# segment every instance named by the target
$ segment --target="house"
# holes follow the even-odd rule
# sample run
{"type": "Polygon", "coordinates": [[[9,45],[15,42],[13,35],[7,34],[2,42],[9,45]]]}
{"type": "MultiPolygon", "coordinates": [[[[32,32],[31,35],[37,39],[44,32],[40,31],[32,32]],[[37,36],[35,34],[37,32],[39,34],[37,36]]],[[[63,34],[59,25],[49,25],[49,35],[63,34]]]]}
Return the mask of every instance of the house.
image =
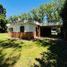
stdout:
{"type": "Polygon", "coordinates": [[[44,23],[46,22],[40,23],[36,21],[32,21],[24,20],[25,21],[21,21],[10,23],[12,24],[7,24],[9,33],[11,37],[19,38],[24,39],[32,39],[38,37],[43,37],[53,35],[58,35],[58,33],[61,33],[62,27],[62,23],[57,23],[59,22],[54,23],[50,22],[51,23],[44,23]]]}
{"type": "MultiPolygon", "coordinates": [[[[37,22],[35,22],[37,23],[33,22],[27,20],[24,20],[22,23],[21,21],[19,22],[8,24],[7,23],[8,29],[8,31],[11,36],[11,37],[20,38],[27,39],[31,39],[36,37],[36,26],[39,25],[39,26],[41,25],[37,22]]],[[[38,34],[39,34],[39,33],[38,32],[38,34]]]]}

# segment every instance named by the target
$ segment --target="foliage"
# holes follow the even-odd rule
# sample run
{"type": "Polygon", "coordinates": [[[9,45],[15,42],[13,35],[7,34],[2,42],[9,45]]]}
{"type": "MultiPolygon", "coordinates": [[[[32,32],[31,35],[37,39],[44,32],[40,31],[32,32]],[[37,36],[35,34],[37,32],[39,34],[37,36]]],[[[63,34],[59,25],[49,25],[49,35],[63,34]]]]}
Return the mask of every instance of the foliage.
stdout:
{"type": "Polygon", "coordinates": [[[7,27],[6,26],[6,18],[5,20],[6,14],[6,10],[0,3],[0,32],[5,32],[7,27]]]}
{"type": "Polygon", "coordinates": [[[37,7],[35,10],[34,8],[31,12],[33,17],[33,20],[41,22],[40,21],[39,10],[37,7]]]}
{"type": "Polygon", "coordinates": [[[7,27],[6,26],[6,20],[0,19],[0,34],[2,31],[2,33],[6,32],[7,27]]]}
{"type": "Polygon", "coordinates": [[[62,14],[60,14],[64,22],[67,18],[67,12],[66,14],[67,10],[67,1],[66,1],[63,8],[62,7],[61,13],[62,14]]]}
{"type": "Polygon", "coordinates": [[[54,21],[52,22],[56,21],[60,21],[61,18],[59,14],[62,6],[63,6],[64,0],[60,0],[58,3],[58,0],[55,2],[56,1],[45,4],[43,4],[38,8],[32,10],[33,18],[35,20],[40,21],[38,22],[43,22],[44,16],[48,16],[48,21],[50,22],[54,21]]]}
{"type": "Polygon", "coordinates": [[[29,20],[33,20],[33,19],[30,13],[23,13],[22,15],[18,16],[11,16],[7,19],[8,21],[8,23],[15,23],[19,21],[29,20]]]}
{"type": "Polygon", "coordinates": [[[6,17],[6,10],[0,3],[0,19],[1,19],[6,17]],[[1,16],[2,16],[2,17],[1,18],[1,16]]]}
{"type": "Polygon", "coordinates": [[[45,18],[43,17],[47,15],[48,16],[48,20],[53,20],[54,16],[53,17],[52,12],[54,15],[55,5],[54,3],[47,3],[49,4],[44,4],[40,6],[40,8],[42,15],[41,17],[45,18]]]}
{"type": "MultiPolygon", "coordinates": [[[[66,42],[62,40],[49,40],[47,43],[49,43],[44,46],[49,46],[48,49],[48,51],[46,52],[41,53],[42,57],[43,58],[35,58],[39,63],[39,65],[35,64],[34,63],[34,67],[67,67],[67,57],[66,59],[67,55],[67,48],[66,44],[67,46],[67,42],[66,42]]],[[[45,43],[44,41],[41,41],[42,45],[42,47],[45,43]],[[44,43],[43,44],[43,42],[44,42],[44,43]]]]}
{"type": "Polygon", "coordinates": [[[21,15],[21,19],[24,20],[32,20],[32,17],[30,13],[25,13],[21,15]]]}
{"type": "Polygon", "coordinates": [[[62,17],[63,23],[64,35],[64,39],[67,40],[67,0],[66,0],[64,6],[61,10],[60,16],[62,17]]]}
{"type": "MultiPolygon", "coordinates": [[[[31,10],[31,12],[28,13],[24,13],[21,15],[17,17],[20,17],[21,20],[34,20],[39,22],[42,23],[44,19],[45,16],[48,16],[48,20],[50,22],[60,21],[61,18],[59,14],[62,6],[63,6],[64,0],[53,0],[53,2],[50,2],[46,4],[42,4],[41,6],[38,7],[38,8],[35,8],[31,10]]],[[[11,20],[13,20],[12,22],[16,20],[16,18],[12,17],[12,19],[11,20]],[[13,18],[14,18],[14,19],[13,18]],[[14,20],[15,19],[15,20],[14,20]]],[[[11,17],[10,18],[11,18],[11,17]]]]}

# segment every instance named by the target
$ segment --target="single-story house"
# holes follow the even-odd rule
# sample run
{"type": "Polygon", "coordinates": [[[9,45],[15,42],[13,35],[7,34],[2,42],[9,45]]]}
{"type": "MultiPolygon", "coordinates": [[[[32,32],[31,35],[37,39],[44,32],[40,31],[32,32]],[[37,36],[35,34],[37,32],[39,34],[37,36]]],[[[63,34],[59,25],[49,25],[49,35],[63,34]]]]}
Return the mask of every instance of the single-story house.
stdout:
{"type": "MultiPolygon", "coordinates": [[[[37,23],[33,22],[27,20],[24,20],[22,23],[21,21],[9,24],[7,24],[8,28],[8,31],[11,37],[20,38],[27,39],[31,39],[36,37],[36,30],[37,24],[39,26],[41,25],[37,22],[35,22],[37,23]]],[[[39,33],[38,31],[38,35],[39,37],[39,33]]]]}
{"type": "Polygon", "coordinates": [[[23,21],[19,21],[14,23],[14,22],[10,24],[7,24],[9,33],[11,37],[19,38],[26,39],[32,39],[38,37],[43,37],[53,35],[58,35],[56,34],[61,33],[62,25],[63,24],[55,23],[40,23],[36,21],[31,21],[25,20],[23,21]],[[59,32],[58,33],[58,31],[59,31],[59,32]]]}

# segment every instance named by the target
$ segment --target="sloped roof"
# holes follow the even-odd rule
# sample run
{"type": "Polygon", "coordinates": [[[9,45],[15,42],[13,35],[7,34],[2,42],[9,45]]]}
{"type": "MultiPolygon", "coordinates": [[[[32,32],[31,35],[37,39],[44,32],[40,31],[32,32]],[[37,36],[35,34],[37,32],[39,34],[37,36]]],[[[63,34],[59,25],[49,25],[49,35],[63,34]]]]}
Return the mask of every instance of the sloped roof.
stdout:
{"type": "Polygon", "coordinates": [[[25,21],[19,21],[8,24],[7,23],[7,27],[12,27],[10,26],[17,25],[28,24],[32,24],[41,26],[42,24],[37,21],[33,21],[29,20],[31,21],[27,20],[23,20],[25,21]]]}
{"type": "Polygon", "coordinates": [[[30,20],[23,20],[17,19],[19,20],[12,23],[6,25],[9,26],[20,24],[18,25],[25,24],[32,24],[42,26],[62,26],[64,24],[61,22],[50,22],[44,23],[46,22],[39,23],[38,21],[30,20]]]}

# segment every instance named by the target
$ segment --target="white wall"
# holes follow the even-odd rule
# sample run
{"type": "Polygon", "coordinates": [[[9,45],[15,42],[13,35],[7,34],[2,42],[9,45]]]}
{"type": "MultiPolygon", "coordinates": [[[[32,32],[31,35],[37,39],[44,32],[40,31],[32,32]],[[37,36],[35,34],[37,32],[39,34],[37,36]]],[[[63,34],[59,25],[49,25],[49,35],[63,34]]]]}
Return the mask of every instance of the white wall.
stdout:
{"type": "Polygon", "coordinates": [[[29,25],[29,32],[35,32],[36,30],[36,26],[34,25],[29,25]]]}
{"type": "Polygon", "coordinates": [[[29,32],[29,25],[28,24],[24,24],[24,30],[25,28],[24,32],[29,32]]]}
{"type": "Polygon", "coordinates": [[[35,32],[36,30],[36,26],[32,24],[26,24],[24,25],[25,29],[25,32],[35,32]]]}
{"type": "Polygon", "coordinates": [[[13,26],[13,32],[20,32],[20,26],[13,26]]]}
{"type": "Polygon", "coordinates": [[[13,28],[13,32],[20,32],[20,26],[24,26],[24,32],[35,32],[36,30],[36,26],[33,24],[25,23],[27,24],[19,25],[14,25],[13,28]]]}

